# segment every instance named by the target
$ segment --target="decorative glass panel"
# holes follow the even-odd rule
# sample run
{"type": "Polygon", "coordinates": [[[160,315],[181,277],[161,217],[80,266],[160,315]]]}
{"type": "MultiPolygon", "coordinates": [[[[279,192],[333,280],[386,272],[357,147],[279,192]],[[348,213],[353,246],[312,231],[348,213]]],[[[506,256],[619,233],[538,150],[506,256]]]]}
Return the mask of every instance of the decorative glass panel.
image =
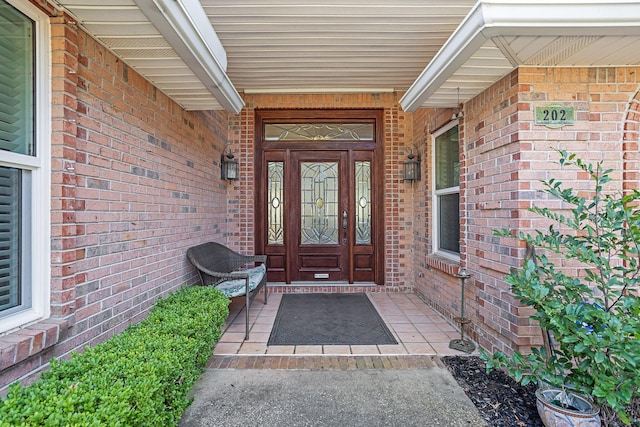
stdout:
{"type": "Polygon", "coordinates": [[[337,244],[339,235],[338,223],[339,225],[338,162],[301,162],[301,244],[313,245],[324,244],[337,244]]]}
{"type": "Polygon", "coordinates": [[[326,141],[330,140],[335,141],[373,141],[374,137],[374,127],[373,123],[348,123],[344,124],[330,123],[310,123],[288,124],[266,124],[264,139],[268,141],[326,141]]]}
{"type": "Polygon", "coordinates": [[[435,151],[436,171],[436,190],[459,186],[459,153],[458,130],[458,126],[455,126],[447,131],[436,137],[435,151]]]}
{"type": "Polygon", "coordinates": [[[0,312],[21,304],[20,279],[20,243],[19,239],[21,226],[20,222],[21,214],[20,198],[21,194],[21,171],[13,168],[0,167],[0,312]]]}
{"type": "Polygon", "coordinates": [[[0,1],[0,150],[4,150],[27,155],[34,155],[34,124],[33,120],[34,106],[34,25],[32,21],[4,1],[0,1]]]}
{"type": "Polygon", "coordinates": [[[439,242],[440,249],[446,250],[455,253],[459,253],[460,226],[459,213],[459,193],[453,193],[439,196],[439,242]]]}
{"type": "Polygon", "coordinates": [[[284,244],[283,220],[284,174],[284,162],[268,162],[268,216],[269,220],[268,231],[268,244],[284,244]]]}
{"type": "Polygon", "coordinates": [[[355,208],[356,232],[356,244],[371,244],[371,170],[369,161],[355,162],[355,173],[356,177],[355,184],[355,200],[356,204],[355,208]]]}

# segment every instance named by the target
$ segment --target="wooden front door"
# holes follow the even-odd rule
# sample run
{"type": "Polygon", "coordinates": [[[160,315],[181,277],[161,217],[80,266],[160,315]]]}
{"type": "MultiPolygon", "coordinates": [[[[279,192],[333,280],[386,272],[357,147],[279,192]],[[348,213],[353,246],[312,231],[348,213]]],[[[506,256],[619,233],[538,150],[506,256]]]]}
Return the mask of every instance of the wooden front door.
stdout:
{"type": "Polygon", "coordinates": [[[287,215],[290,225],[290,245],[295,245],[292,259],[291,281],[331,280],[336,281],[347,281],[349,277],[349,216],[348,198],[349,190],[347,153],[343,151],[330,152],[318,151],[306,151],[292,153],[292,178],[289,183],[288,190],[291,195],[291,210],[287,215]]]}
{"type": "MultiPolygon", "coordinates": [[[[375,172],[382,169],[376,160],[375,140],[357,144],[351,141],[272,141],[262,136],[256,155],[256,182],[258,190],[256,204],[256,252],[268,254],[268,281],[277,282],[382,282],[382,194],[375,189],[382,188],[375,172]]],[[[359,127],[350,124],[345,126],[352,130],[359,127]]],[[[288,132],[296,127],[290,124],[286,128],[288,132]]],[[[321,118],[324,127],[328,118],[321,118]]]]}

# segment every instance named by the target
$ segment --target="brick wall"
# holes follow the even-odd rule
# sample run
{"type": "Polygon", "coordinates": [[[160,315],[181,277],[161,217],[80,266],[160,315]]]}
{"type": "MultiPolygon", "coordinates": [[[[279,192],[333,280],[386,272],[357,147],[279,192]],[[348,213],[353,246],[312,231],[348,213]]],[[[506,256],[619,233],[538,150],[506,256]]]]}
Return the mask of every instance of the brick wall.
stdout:
{"type": "Polygon", "coordinates": [[[53,102],[51,236],[52,277],[51,286],[51,319],[0,337],[0,393],[6,392],[6,385],[18,379],[28,384],[52,357],[64,357],[70,352],[102,341],[144,317],[148,310],[159,297],[188,283],[195,283],[196,276],[185,255],[187,247],[208,240],[225,242],[227,238],[227,185],[220,181],[219,158],[227,137],[228,114],[224,112],[189,112],[182,109],[75,25],[70,18],[62,15],[52,19],[53,102]]]}
{"type": "MultiPolygon", "coordinates": [[[[588,190],[586,178],[576,171],[558,166],[556,148],[575,152],[588,161],[604,160],[607,167],[614,168],[616,181],[609,186],[610,191],[640,188],[638,139],[640,118],[640,68],[521,68],[511,73],[464,105],[464,120],[460,121],[461,194],[461,262],[473,275],[466,283],[465,316],[471,319],[470,333],[484,348],[509,352],[542,343],[539,328],[530,322],[531,309],[521,306],[514,300],[504,279],[510,268],[521,265],[525,250],[516,240],[493,237],[493,230],[504,227],[525,231],[546,228],[549,224],[526,210],[532,206],[547,206],[554,209],[566,208],[537,191],[542,188],[540,181],[552,177],[559,178],[584,192],[588,190]],[[575,124],[558,129],[535,125],[535,106],[558,104],[574,106],[576,114],[575,124]]],[[[460,280],[456,278],[457,264],[432,256],[431,208],[432,178],[430,174],[433,150],[431,134],[450,121],[452,110],[419,109],[413,116],[413,141],[423,155],[423,180],[414,193],[412,208],[414,216],[413,236],[415,292],[451,320],[460,313],[460,280]]],[[[558,259],[563,268],[575,270],[580,266],[558,259]]]]}
{"type": "Polygon", "coordinates": [[[466,183],[465,196],[467,203],[468,238],[463,244],[466,248],[466,266],[474,274],[470,281],[476,297],[472,305],[477,311],[471,316],[475,330],[483,346],[490,340],[504,340],[511,341],[517,339],[510,326],[517,322],[512,309],[517,305],[510,295],[509,286],[502,280],[505,274],[518,263],[518,253],[511,248],[516,243],[509,241],[503,242],[492,235],[494,229],[505,227],[516,227],[521,207],[512,195],[518,192],[519,181],[517,176],[521,148],[518,143],[518,71],[505,77],[465,106],[465,130],[464,148],[467,158],[466,183]],[[485,337],[487,330],[493,331],[485,337]]]}
{"type": "Polygon", "coordinates": [[[636,92],[634,97],[629,106],[624,123],[623,147],[624,157],[624,168],[623,177],[625,190],[636,189],[640,188],[640,149],[639,145],[640,121],[640,92],[636,92]]]}
{"type": "MultiPolygon", "coordinates": [[[[554,177],[586,193],[589,189],[584,175],[572,169],[559,167],[555,148],[577,153],[581,158],[593,162],[603,160],[606,167],[614,169],[614,181],[607,190],[617,191],[627,188],[638,188],[638,149],[637,141],[639,68],[554,68],[520,68],[465,105],[465,148],[468,161],[466,192],[470,237],[466,240],[467,265],[474,273],[472,280],[475,287],[476,307],[475,327],[479,343],[486,349],[509,351],[541,344],[539,329],[529,321],[530,309],[520,306],[514,301],[503,278],[510,268],[521,264],[525,249],[514,240],[492,237],[492,230],[503,227],[526,231],[546,228],[549,223],[526,210],[532,206],[547,206],[554,209],[567,208],[537,191],[542,188],[540,181],[554,177]],[[576,117],[574,125],[553,129],[535,124],[535,106],[558,104],[574,106],[576,117]]],[[[561,259],[555,259],[566,269],[576,270],[578,266],[561,259]]]]}
{"type": "MultiPolygon", "coordinates": [[[[422,180],[414,184],[413,211],[412,244],[414,255],[414,267],[411,279],[414,284],[414,290],[420,297],[450,320],[460,315],[461,289],[461,281],[454,275],[458,272],[459,263],[455,262],[433,255],[433,235],[432,231],[433,223],[432,197],[433,189],[433,158],[434,150],[432,134],[450,122],[454,110],[448,109],[419,109],[413,116],[413,141],[422,157],[422,180]]],[[[473,289],[467,280],[465,284],[465,317],[475,312],[473,289]]],[[[461,188],[465,187],[464,172],[465,164],[463,160],[461,164],[461,188]]],[[[462,141],[464,137],[465,122],[459,122],[459,131],[462,141]]],[[[465,258],[464,246],[461,246],[461,259],[465,258]]],[[[464,206],[464,194],[461,190],[461,202],[464,206]]],[[[461,211],[461,220],[465,217],[461,211]]],[[[465,155],[461,150],[461,156],[465,155]]]]}

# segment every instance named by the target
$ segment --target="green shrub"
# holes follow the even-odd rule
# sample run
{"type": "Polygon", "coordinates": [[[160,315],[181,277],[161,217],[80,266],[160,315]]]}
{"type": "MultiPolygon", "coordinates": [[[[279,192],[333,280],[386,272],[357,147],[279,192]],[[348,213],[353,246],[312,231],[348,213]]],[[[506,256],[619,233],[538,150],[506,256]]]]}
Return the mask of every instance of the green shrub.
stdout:
{"type": "Polygon", "coordinates": [[[8,395],[0,403],[0,426],[164,426],[177,425],[183,412],[191,402],[188,394],[201,373],[215,343],[219,339],[222,327],[228,315],[228,299],[212,287],[187,287],[158,302],[145,320],[103,343],[85,350],[82,354],[74,353],[69,361],[51,360],[51,370],[44,373],[37,382],[28,387],[22,387],[18,384],[11,385],[8,395]]]}
{"type": "Polygon", "coordinates": [[[483,353],[488,369],[503,368],[520,383],[543,382],[554,386],[573,389],[588,395],[598,404],[613,409],[624,423],[629,424],[634,416],[630,410],[632,403],[640,398],[640,297],[638,289],[640,281],[640,191],[635,190],[624,193],[605,193],[604,186],[611,181],[612,170],[604,170],[601,162],[594,165],[585,163],[574,154],[560,151],[560,164],[577,168],[590,178],[593,188],[589,199],[555,179],[544,181],[544,192],[564,202],[570,209],[566,215],[544,208],[532,207],[532,211],[556,224],[532,234],[505,229],[494,232],[498,236],[515,237],[533,248],[542,249],[505,277],[517,301],[536,310],[532,317],[544,330],[552,332],[556,345],[552,352],[545,347],[535,348],[527,355],[517,352],[509,356],[499,352],[492,354],[483,353]],[[564,259],[575,260],[582,266],[576,274],[567,273],[545,254],[556,254],[564,259]]]}

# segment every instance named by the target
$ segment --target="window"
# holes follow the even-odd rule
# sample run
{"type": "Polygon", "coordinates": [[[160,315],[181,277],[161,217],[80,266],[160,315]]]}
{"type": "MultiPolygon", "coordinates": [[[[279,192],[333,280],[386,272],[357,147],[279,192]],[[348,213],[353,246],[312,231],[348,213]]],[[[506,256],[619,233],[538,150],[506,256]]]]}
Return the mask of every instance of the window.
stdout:
{"type": "Polygon", "coordinates": [[[284,180],[284,162],[268,162],[268,245],[280,244],[284,244],[284,180]]]}
{"type": "Polygon", "coordinates": [[[0,333],[48,316],[49,310],[50,248],[50,165],[50,117],[48,24],[47,17],[34,7],[24,2],[0,0],[0,333]]]}
{"type": "Polygon", "coordinates": [[[363,123],[321,123],[310,122],[306,123],[281,123],[265,124],[264,131],[264,137],[265,141],[330,141],[356,142],[361,141],[374,141],[374,124],[365,122],[363,123]]]}
{"type": "Polygon", "coordinates": [[[433,237],[434,245],[434,253],[453,259],[459,259],[460,220],[459,207],[459,141],[458,126],[455,121],[451,124],[443,128],[434,135],[434,165],[433,169],[435,174],[434,180],[435,184],[433,197],[434,227],[433,237]]]}

